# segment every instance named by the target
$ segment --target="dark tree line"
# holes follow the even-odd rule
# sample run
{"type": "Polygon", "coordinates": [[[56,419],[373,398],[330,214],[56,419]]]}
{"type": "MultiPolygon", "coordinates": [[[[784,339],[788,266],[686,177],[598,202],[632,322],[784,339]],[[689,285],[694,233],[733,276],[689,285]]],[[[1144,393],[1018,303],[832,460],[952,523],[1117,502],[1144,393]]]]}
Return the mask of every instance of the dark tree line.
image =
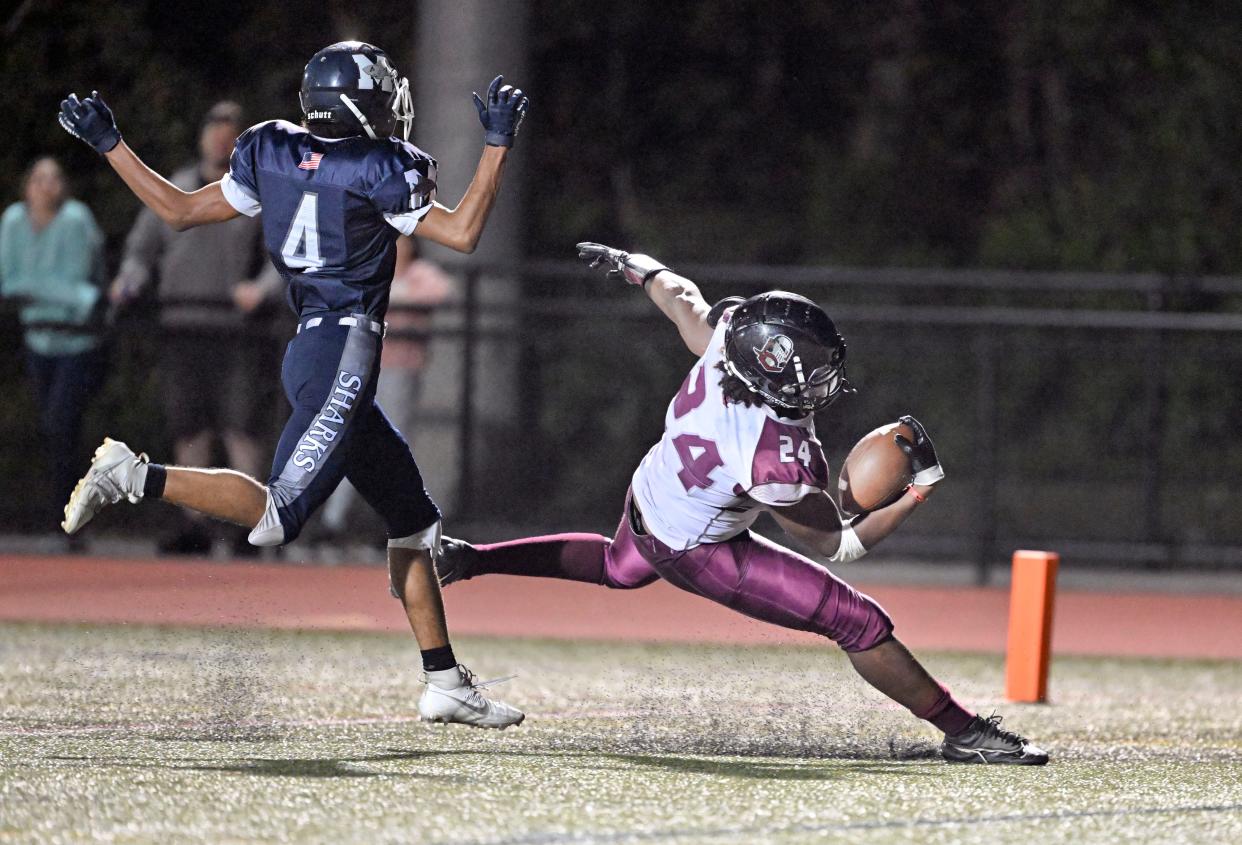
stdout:
{"type": "MultiPolygon", "coordinates": [[[[1226,2],[895,2],[891,3],[637,2],[594,4],[600,15],[575,14],[578,2],[545,0],[536,7],[563,26],[535,28],[541,101],[538,154],[546,175],[535,185],[540,234],[599,224],[631,238],[701,258],[839,263],[1224,272],[1242,269],[1237,233],[1242,222],[1242,190],[1234,176],[1242,102],[1242,17],[1226,2]],[[596,104],[600,93],[624,105],[614,110],[596,104]]],[[[535,235],[538,250],[551,248],[551,239],[535,235]]]]}
{"type": "MultiPolygon", "coordinates": [[[[532,114],[523,155],[529,156],[529,251],[536,256],[560,256],[578,236],[614,237],[687,258],[757,261],[1223,272],[1241,272],[1242,190],[1233,174],[1242,108],[1242,19],[1229,2],[954,2],[826,3],[821,0],[691,0],[674,4],[649,0],[530,0],[532,114]]],[[[302,61],[327,40],[353,36],[383,43],[412,71],[416,4],[387,0],[365,3],[97,3],[90,0],[30,0],[4,20],[2,70],[10,141],[0,149],[0,182],[12,196],[23,164],[45,150],[64,156],[110,235],[122,234],[135,208],[116,180],[54,126],[55,105],[67,90],[100,87],[117,109],[126,135],[158,166],[170,168],[190,157],[199,114],[219,96],[239,98],[253,118],[296,117],[295,93],[302,61]]]]}
{"type": "MultiPolygon", "coordinates": [[[[518,155],[526,158],[527,253],[536,258],[569,258],[566,245],[588,238],[641,247],[675,264],[698,261],[1242,273],[1242,185],[1234,174],[1242,115],[1242,17],[1224,0],[1194,2],[847,2],[744,0],[529,0],[531,114],[518,155]]],[[[117,112],[126,137],[163,173],[191,159],[200,115],[221,96],[240,100],[252,119],[297,118],[296,92],[303,61],[330,40],[354,37],[380,42],[409,74],[415,69],[416,5],[408,0],[318,3],[29,0],[0,15],[0,70],[8,134],[0,150],[0,192],[14,198],[24,164],[47,151],[61,157],[108,235],[114,256],[139,207],[113,173],[54,123],[64,93],[99,87],[117,112]]],[[[660,335],[635,345],[622,327],[582,321],[530,336],[523,415],[530,427],[532,472],[541,472],[552,495],[536,504],[559,519],[598,500],[600,519],[611,517],[634,462],[659,430],[658,406],[684,375],[674,337],[660,335]],[[604,467],[565,456],[612,455],[604,467]]],[[[1105,490],[1121,514],[1133,515],[1143,362],[1123,339],[1068,348],[1060,334],[1006,336],[999,418],[1029,435],[1021,460],[1002,458],[1001,472],[1062,485],[1035,499],[1089,515],[1105,490]]],[[[1188,536],[1242,536],[1227,493],[1242,456],[1225,447],[1236,416],[1235,349],[1208,336],[1167,345],[1166,521],[1188,536]]],[[[867,391],[833,421],[838,453],[880,416],[915,408],[937,423],[938,442],[963,478],[973,470],[971,409],[961,404],[975,380],[966,339],[928,330],[902,339],[926,351],[915,378],[884,333],[849,326],[853,374],[867,391]]],[[[110,383],[90,429],[138,433],[158,452],[161,430],[148,385],[156,341],[131,335],[118,346],[110,383]]],[[[34,408],[17,400],[0,419],[0,432],[13,447],[0,463],[9,491],[34,489],[42,481],[26,456],[34,450],[34,408]]],[[[0,384],[20,398],[20,342],[11,319],[0,333],[0,384]]],[[[953,530],[966,530],[967,517],[945,505],[937,512],[953,530]]],[[[623,296],[600,282],[575,288],[579,295],[623,296]]],[[[1119,518],[1106,523],[1121,536],[1145,531],[1119,518]]],[[[563,284],[530,285],[530,293],[564,296],[563,284]]],[[[1095,295],[1092,307],[1134,307],[1108,295],[1095,295]]],[[[1040,304],[1044,292],[1034,292],[1006,304],[1040,304]]],[[[1032,496],[1006,505],[1023,519],[1032,496]]],[[[1051,526],[1070,518],[1052,509],[1040,518],[1051,526]]],[[[513,519],[534,517],[523,494],[513,519]]],[[[738,292],[705,282],[712,295],[738,292]]]]}

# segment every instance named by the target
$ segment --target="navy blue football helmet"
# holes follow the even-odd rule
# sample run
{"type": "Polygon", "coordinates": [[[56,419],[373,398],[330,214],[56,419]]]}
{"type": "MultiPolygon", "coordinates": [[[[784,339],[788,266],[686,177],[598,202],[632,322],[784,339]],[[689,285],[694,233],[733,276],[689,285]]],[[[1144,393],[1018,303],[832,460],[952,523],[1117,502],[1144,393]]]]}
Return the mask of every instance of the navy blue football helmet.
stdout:
{"type": "Polygon", "coordinates": [[[314,134],[317,126],[328,130],[320,133],[336,138],[363,133],[375,141],[394,135],[400,123],[402,139],[408,140],[414,115],[407,79],[399,75],[383,50],[364,42],[346,41],[331,45],[317,52],[306,65],[299,95],[300,104],[308,127],[314,134]]]}
{"type": "Polygon", "coordinates": [[[747,299],[733,310],[725,334],[725,369],[777,411],[807,414],[827,407],[844,393],[853,392],[845,375],[846,343],[822,308],[803,296],[783,291],[771,291],[747,299]]]}

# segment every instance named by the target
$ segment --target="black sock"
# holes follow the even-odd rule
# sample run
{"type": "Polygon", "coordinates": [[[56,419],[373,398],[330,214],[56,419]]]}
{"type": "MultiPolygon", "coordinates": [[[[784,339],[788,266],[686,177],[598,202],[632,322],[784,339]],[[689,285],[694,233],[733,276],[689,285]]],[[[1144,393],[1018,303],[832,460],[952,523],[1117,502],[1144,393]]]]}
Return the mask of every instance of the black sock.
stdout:
{"type": "Polygon", "coordinates": [[[445,670],[456,667],[457,663],[451,644],[440,647],[421,651],[424,671],[428,672],[445,670]]]}
{"type": "Polygon", "coordinates": [[[142,497],[158,499],[163,496],[166,482],[167,472],[164,465],[149,463],[147,470],[142,497]]]}

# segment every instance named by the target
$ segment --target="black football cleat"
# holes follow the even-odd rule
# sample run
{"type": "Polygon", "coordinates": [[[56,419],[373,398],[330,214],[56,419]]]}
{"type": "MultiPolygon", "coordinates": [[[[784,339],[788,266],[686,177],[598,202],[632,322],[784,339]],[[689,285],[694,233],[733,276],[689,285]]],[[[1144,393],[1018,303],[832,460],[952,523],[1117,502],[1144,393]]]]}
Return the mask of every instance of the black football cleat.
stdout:
{"type": "Polygon", "coordinates": [[[461,580],[472,578],[471,568],[477,553],[476,549],[469,543],[448,537],[444,537],[441,542],[440,548],[435,557],[435,568],[442,588],[461,580]]]}
{"type": "Polygon", "coordinates": [[[1024,738],[1000,727],[1001,716],[994,714],[986,718],[976,716],[965,730],[953,736],[946,735],[941,748],[941,755],[947,761],[953,763],[1026,765],[1038,766],[1047,764],[1049,758],[1047,753],[1024,738]]]}

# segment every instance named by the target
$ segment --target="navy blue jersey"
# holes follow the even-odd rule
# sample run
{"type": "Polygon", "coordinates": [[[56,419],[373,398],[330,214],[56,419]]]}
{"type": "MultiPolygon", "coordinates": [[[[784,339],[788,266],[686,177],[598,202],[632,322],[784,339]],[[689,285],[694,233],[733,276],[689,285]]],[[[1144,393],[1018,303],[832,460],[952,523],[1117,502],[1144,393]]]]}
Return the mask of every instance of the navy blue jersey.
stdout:
{"type": "Polygon", "coordinates": [[[436,188],[436,160],[410,144],[392,137],[377,141],[362,137],[323,139],[287,121],[270,121],[253,126],[237,138],[228,173],[221,182],[225,197],[239,212],[252,216],[261,212],[265,244],[273,262],[288,284],[288,300],[300,316],[326,312],[362,313],[381,320],[387,308],[395,260],[395,242],[398,232],[409,235],[433,205],[436,188]]]}

